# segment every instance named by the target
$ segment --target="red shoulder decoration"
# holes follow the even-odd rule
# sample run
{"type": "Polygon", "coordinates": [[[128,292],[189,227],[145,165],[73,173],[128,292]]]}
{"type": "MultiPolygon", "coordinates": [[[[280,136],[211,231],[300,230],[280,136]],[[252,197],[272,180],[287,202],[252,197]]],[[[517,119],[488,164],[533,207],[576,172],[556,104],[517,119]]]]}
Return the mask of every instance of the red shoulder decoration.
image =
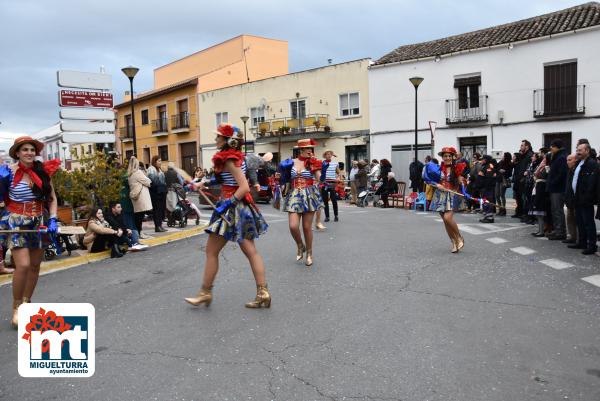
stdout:
{"type": "Polygon", "coordinates": [[[457,176],[458,177],[462,176],[464,171],[465,171],[466,167],[467,166],[465,162],[460,162],[455,165],[455,169],[454,169],[457,176]]]}
{"type": "Polygon", "coordinates": [[[320,171],[322,167],[323,161],[316,158],[311,158],[307,160],[306,164],[306,168],[310,170],[311,172],[320,171]]]}
{"type": "Polygon", "coordinates": [[[224,168],[226,160],[233,160],[235,167],[241,167],[244,159],[244,155],[241,151],[233,149],[228,149],[217,152],[212,158],[213,165],[215,173],[221,173],[224,168]]]}
{"type": "Polygon", "coordinates": [[[54,159],[43,162],[43,168],[46,173],[51,177],[56,173],[61,166],[61,162],[60,159],[54,159]]]}

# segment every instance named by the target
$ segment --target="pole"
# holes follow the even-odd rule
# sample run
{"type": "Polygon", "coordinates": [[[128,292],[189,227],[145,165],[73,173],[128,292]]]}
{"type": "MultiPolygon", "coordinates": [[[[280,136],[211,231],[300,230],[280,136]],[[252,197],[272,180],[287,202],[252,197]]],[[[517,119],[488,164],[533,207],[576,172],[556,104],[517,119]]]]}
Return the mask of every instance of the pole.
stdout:
{"type": "Polygon", "coordinates": [[[247,156],[247,149],[246,132],[246,127],[247,121],[245,120],[243,121],[244,125],[244,148],[245,152],[244,152],[247,156]]]}
{"type": "Polygon", "coordinates": [[[417,102],[417,98],[418,88],[419,87],[415,86],[415,164],[418,160],[418,134],[417,117],[418,113],[417,102]]]}
{"type": "Polygon", "coordinates": [[[131,112],[132,131],[133,147],[133,157],[134,155],[137,159],[137,147],[136,138],[135,123],[134,104],[133,83],[133,76],[128,79],[130,80],[131,112]]]}

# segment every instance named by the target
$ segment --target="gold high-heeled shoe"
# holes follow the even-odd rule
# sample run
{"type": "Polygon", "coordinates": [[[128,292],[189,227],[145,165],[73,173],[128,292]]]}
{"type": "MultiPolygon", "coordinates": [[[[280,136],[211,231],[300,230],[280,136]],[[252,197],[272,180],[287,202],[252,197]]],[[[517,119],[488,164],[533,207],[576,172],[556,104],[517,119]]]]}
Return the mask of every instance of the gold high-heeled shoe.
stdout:
{"type": "Polygon", "coordinates": [[[326,229],[326,226],[325,226],[321,223],[320,222],[316,224],[315,227],[318,231],[322,231],[326,229]]]}
{"type": "Polygon", "coordinates": [[[312,249],[309,249],[305,252],[307,253],[306,258],[305,265],[307,266],[311,266],[313,263],[312,253],[312,249]]]}
{"type": "Polygon", "coordinates": [[[185,298],[185,301],[192,305],[197,306],[203,304],[207,307],[211,304],[212,300],[212,286],[207,288],[203,287],[194,298],[185,298]]]}
{"type": "Polygon", "coordinates": [[[271,302],[271,297],[266,284],[263,286],[257,284],[257,293],[255,299],[245,304],[245,308],[262,308],[260,307],[270,308],[271,302]]]}
{"type": "Polygon", "coordinates": [[[31,303],[31,298],[25,297],[22,298],[23,302],[24,303],[31,303]]]}
{"type": "Polygon", "coordinates": [[[18,310],[19,306],[23,303],[22,300],[13,300],[13,313],[11,321],[11,324],[14,329],[18,329],[18,310]]]}
{"type": "Polygon", "coordinates": [[[296,260],[298,261],[303,259],[303,255],[306,250],[305,245],[301,243],[302,244],[297,245],[297,251],[296,260]]]}
{"type": "Polygon", "coordinates": [[[461,234],[458,234],[457,237],[457,250],[462,250],[460,249],[464,248],[465,242],[464,244],[464,239],[461,234]]]}

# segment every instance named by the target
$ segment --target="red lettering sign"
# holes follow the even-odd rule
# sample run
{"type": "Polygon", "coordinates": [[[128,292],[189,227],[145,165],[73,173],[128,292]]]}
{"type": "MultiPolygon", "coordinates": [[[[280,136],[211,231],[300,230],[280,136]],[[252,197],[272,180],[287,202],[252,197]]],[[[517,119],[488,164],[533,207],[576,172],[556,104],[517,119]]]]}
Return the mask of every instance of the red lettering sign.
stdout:
{"type": "Polygon", "coordinates": [[[109,108],[113,108],[113,97],[111,93],[87,91],[82,91],[60,90],[59,93],[59,105],[62,107],[86,107],[109,108]]]}

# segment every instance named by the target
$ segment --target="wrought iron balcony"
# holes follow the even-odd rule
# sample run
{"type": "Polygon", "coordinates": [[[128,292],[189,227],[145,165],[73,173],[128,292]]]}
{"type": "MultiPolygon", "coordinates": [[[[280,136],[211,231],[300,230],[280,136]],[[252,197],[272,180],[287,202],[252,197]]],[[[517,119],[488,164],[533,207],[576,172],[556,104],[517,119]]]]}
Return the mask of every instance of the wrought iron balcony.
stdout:
{"type": "Polygon", "coordinates": [[[297,135],[312,132],[328,133],[332,130],[329,125],[328,114],[311,114],[299,119],[290,117],[280,118],[268,120],[259,123],[258,126],[251,129],[257,138],[284,135],[297,135]]]}
{"type": "Polygon", "coordinates": [[[455,124],[460,124],[476,122],[484,122],[488,120],[487,103],[488,95],[484,95],[476,97],[469,97],[454,99],[446,99],[446,125],[455,124]]]}
{"type": "Polygon", "coordinates": [[[165,116],[165,118],[155,119],[157,120],[152,120],[152,133],[155,134],[164,133],[168,133],[168,120],[165,116]]]}
{"type": "Polygon", "coordinates": [[[172,130],[178,130],[189,129],[190,125],[190,116],[188,112],[181,112],[177,114],[172,116],[171,117],[171,126],[172,130]]]}
{"type": "Polygon", "coordinates": [[[121,127],[119,128],[120,134],[120,139],[125,142],[133,139],[133,127],[131,126],[127,126],[125,127],[121,127]]]}
{"type": "Polygon", "coordinates": [[[539,89],[533,91],[533,114],[535,118],[565,115],[572,114],[585,114],[585,85],[570,86],[555,88],[539,89]]]}

